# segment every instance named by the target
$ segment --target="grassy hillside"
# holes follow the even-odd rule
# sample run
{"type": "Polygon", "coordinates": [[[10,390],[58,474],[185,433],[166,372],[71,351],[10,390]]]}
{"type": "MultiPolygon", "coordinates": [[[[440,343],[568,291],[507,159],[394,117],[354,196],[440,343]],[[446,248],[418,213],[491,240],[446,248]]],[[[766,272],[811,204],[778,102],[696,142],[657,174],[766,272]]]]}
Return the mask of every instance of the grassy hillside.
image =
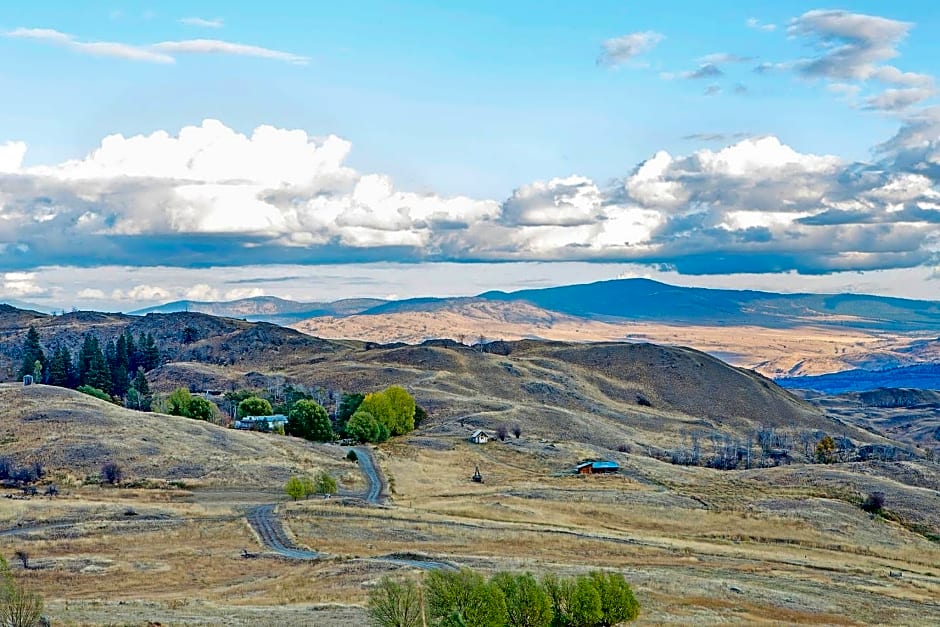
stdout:
{"type": "Polygon", "coordinates": [[[117,462],[128,479],[194,480],[207,484],[242,485],[280,487],[292,473],[330,463],[321,448],[298,439],[236,431],[187,418],[130,411],[71,390],[43,385],[27,386],[0,383],[0,404],[4,409],[4,420],[0,430],[0,456],[8,457],[18,464],[41,462],[49,473],[63,473],[79,480],[98,473],[105,462],[117,462]]]}

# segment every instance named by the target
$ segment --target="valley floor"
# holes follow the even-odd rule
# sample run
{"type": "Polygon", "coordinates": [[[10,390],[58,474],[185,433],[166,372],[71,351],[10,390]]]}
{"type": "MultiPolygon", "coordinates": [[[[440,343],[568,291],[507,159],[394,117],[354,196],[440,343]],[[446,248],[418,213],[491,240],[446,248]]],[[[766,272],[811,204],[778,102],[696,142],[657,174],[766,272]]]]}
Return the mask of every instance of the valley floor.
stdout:
{"type": "MultiPolygon", "coordinates": [[[[314,499],[279,503],[277,511],[286,533],[294,544],[325,553],[320,561],[289,560],[265,551],[247,523],[245,513],[259,504],[284,501],[278,486],[247,488],[200,486],[170,490],[64,487],[60,497],[0,500],[0,553],[10,558],[17,549],[30,554],[30,569],[15,566],[15,576],[44,595],[53,624],[126,624],[257,625],[362,625],[369,588],[384,574],[420,575],[411,563],[364,558],[429,556],[489,572],[504,568],[575,573],[599,567],[620,569],[631,583],[643,608],[638,624],[868,624],[921,625],[940,623],[940,545],[904,525],[862,512],[854,499],[876,487],[900,503],[913,499],[932,529],[940,516],[940,496],[935,489],[907,485],[863,465],[797,466],[730,472],[674,466],[639,456],[620,454],[623,474],[605,477],[571,476],[566,459],[595,452],[560,443],[521,439],[476,446],[451,437],[425,437],[385,444],[377,455],[392,494],[390,505],[374,505],[357,498],[314,499]],[[468,480],[477,465],[485,477],[483,485],[468,480]]],[[[338,475],[347,493],[363,493],[368,483],[352,464],[338,475]]],[[[346,450],[334,446],[337,465],[346,450]]]]}

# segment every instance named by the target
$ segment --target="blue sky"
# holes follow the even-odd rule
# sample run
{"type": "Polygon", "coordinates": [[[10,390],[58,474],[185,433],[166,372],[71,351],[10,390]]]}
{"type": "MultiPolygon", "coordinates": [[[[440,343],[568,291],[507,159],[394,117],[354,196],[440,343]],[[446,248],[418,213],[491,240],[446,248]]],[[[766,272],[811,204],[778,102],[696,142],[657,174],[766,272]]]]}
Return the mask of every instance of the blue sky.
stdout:
{"type": "MultiPolygon", "coordinates": [[[[940,126],[935,87],[940,44],[940,9],[927,2],[855,2],[837,9],[806,2],[618,2],[578,2],[415,2],[293,3],[279,11],[270,3],[192,2],[9,2],[0,7],[0,213],[0,271],[14,276],[0,285],[0,297],[83,306],[82,298],[60,278],[69,269],[178,266],[179,286],[163,273],[151,296],[183,296],[187,270],[196,266],[295,265],[313,273],[322,264],[478,262],[605,263],[601,278],[627,262],[634,273],[718,283],[752,273],[742,286],[788,287],[794,275],[833,277],[823,287],[853,289],[860,271],[875,291],[898,292],[896,279],[879,281],[879,273],[909,271],[909,295],[932,297],[938,215],[935,158],[940,126]],[[293,129],[303,130],[310,153],[291,143],[293,129]],[[258,126],[278,130],[263,141],[253,134],[258,126]],[[114,133],[141,141],[101,143],[114,133]]],[[[85,287],[87,305],[135,308],[127,287],[85,287]]],[[[421,281],[397,291],[419,293],[421,281]]]]}

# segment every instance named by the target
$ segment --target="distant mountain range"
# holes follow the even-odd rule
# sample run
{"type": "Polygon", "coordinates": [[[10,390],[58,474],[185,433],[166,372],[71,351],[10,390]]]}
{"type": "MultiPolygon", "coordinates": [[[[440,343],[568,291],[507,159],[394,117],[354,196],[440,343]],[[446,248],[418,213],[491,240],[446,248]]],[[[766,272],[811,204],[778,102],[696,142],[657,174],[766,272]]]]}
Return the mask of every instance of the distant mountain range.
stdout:
{"type": "Polygon", "coordinates": [[[869,372],[940,362],[940,303],[857,294],[784,294],[767,292],[679,287],[645,279],[623,279],[584,284],[509,292],[491,291],[471,297],[419,298],[393,301],[367,298],[319,302],[299,302],[267,296],[224,302],[177,301],[135,311],[130,314],[193,312],[287,326],[318,337],[388,343],[418,343],[431,338],[449,338],[466,344],[495,340],[544,339],[581,342],[598,341],[650,342],[694,347],[738,366],[752,368],[789,386],[814,386],[818,383],[802,376],[847,371],[839,375],[858,384],[817,382],[826,389],[869,389],[882,375],[869,372]]]}
{"type": "Polygon", "coordinates": [[[135,315],[189,311],[278,323],[289,323],[308,318],[359,315],[382,315],[411,312],[433,312],[472,302],[523,302],[543,309],[576,317],[599,320],[629,320],[689,324],[731,326],[750,325],[771,328],[789,328],[811,324],[893,332],[940,331],[940,302],[911,300],[870,295],[844,294],[784,294],[768,292],[677,287],[646,279],[620,279],[586,284],[507,292],[491,291],[474,297],[436,298],[420,298],[392,301],[377,299],[347,299],[330,302],[298,302],[272,297],[256,297],[227,302],[178,301],[131,312],[135,315]]]}
{"type": "Polygon", "coordinates": [[[387,302],[379,299],[346,299],[330,302],[300,302],[269,296],[262,296],[223,302],[209,302],[185,300],[176,301],[157,306],[132,311],[130,315],[145,315],[149,313],[167,313],[194,312],[226,317],[241,318],[249,321],[287,324],[308,318],[326,316],[345,316],[360,313],[387,302]]]}

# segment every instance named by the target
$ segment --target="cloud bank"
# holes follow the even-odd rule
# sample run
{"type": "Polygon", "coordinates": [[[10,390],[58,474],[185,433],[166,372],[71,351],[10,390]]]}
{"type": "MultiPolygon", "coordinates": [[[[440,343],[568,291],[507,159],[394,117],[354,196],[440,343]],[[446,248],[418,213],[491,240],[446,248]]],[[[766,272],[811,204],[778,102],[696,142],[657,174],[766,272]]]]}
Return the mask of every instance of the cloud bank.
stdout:
{"type": "Polygon", "coordinates": [[[245,136],[213,119],[172,134],[164,131],[134,137],[108,136],[86,157],[51,166],[22,167],[26,146],[18,142],[0,143],[0,269],[11,272],[19,293],[28,294],[20,274],[47,265],[91,267],[105,265],[200,267],[225,265],[308,264],[395,261],[631,261],[691,274],[793,271],[814,274],[842,271],[914,267],[934,263],[940,219],[940,110],[932,110],[906,123],[895,137],[880,146],[878,162],[849,164],[834,156],[799,153],[773,136],[746,138],[716,150],[703,149],[684,156],[658,152],[610,185],[576,175],[522,184],[503,200],[414,193],[398,189],[388,175],[358,172],[345,163],[352,144],[338,136],[314,137],[303,131],[261,126],[245,136]]]}
{"type": "MultiPolygon", "coordinates": [[[[136,45],[116,42],[98,41],[82,41],[70,34],[47,28],[18,28],[3,34],[8,38],[33,40],[62,47],[78,53],[96,56],[118,58],[126,60],[163,64],[175,64],[177,54],[223,54],[252,57],[282,61],[297,65],[305,65],[310,60],[305,56],[258,46],[213,39],[193,39],[163,42],[146,45],[136,45]]],[[[184,18],[181,22],[185,24],[213,28],[221,28],[224,23],[220,20],[205,20],[198,18],[184,18]]]]}

